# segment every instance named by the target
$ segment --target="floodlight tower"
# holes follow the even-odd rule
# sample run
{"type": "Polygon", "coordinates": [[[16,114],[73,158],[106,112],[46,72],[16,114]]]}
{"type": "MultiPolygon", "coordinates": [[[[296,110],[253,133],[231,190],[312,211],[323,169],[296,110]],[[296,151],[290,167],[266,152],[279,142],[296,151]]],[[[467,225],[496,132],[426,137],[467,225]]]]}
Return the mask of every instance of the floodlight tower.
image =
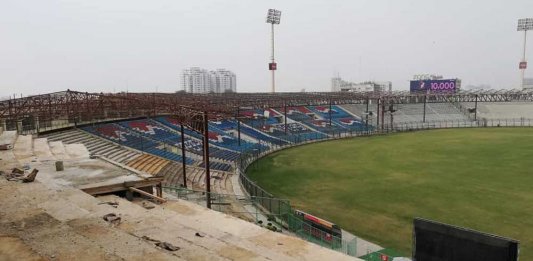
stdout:
{"type": "Polygon", "coordinates": [[[267,18],[266,23],[270,23],[271,25],[271,61],[269,64],[269,69],[272,73],[272,93],[275,93],[275,70],[277,69],[277,65],[275,61],[274,52],[274,25],[276,24],[280,24],[280,21],[281,11],[273,9],[269,9],[267,14],[267,18]]]}
{"type": "Polygon", "coordinates": [[[523,55],[521,62],[519,64],[519,68],[521,71],[521,83],[523,90],[524,88],[524,77],[525,71],[527,67],[526,54],[526,47],[527,31],[533,29],[533,18],[522,18],[524,19],[519,19],[518,22],[517,31],[524,31],[523,55]]]}

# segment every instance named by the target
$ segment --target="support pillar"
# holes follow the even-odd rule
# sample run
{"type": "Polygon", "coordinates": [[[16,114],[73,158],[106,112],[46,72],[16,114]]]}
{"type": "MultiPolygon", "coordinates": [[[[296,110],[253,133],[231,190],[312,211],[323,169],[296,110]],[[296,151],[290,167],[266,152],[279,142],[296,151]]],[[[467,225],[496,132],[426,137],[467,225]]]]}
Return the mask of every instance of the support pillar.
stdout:
{"type": "Polygon", "coordinates": [[[288,105],[284,104],[284,123],[285,135],[287,135],[287,129],[288,131],[287,122],[287,106],[288,105]]]}
{"type": "Polygon", "coordinates": [[[369,104],[370,100],[371,99],[367,98],[366,107],[366,115],[365,126],[367,132],[368,130],[368,126],[369,110],[369,104]]]}
{"type": "Polygon", "coordinates": [[[34,118],[34,126],[37,134],[39,134],[40,130],[39,118],[40,117],[36,116],[34,118]]]}
{"type": "Polygon", "coordinates": [[[2,128],[0,133],[4,132],[2,131],[7,131],[7,124],[5,119],[0,119],[0,127],[2,128]]]}
{"type": "Polygon", "coordinates": [[[17,119],[16,124],[17,132],[18,134],[22,134],[23,128],[22,120],[21,119],[17,119]]]}
{"type": "Polygon", "coordinates": [[[163,196],[163,190],[162,183],[160,183],[156,185],[156,192],[158,197],[162,198],[163,196]]]}
{"type": "Polygon", "coordinates": [[[427,122],[426,121],[426,111],[427,99],[427,95],[424,96],[423,111],[423,123],[427,122]]]}
{"type": "Polygon", "coordinates": [[[385,102],[383,99],[381,106],[382,106],[381,109],[381,127],[382,131],[384,130],[385,118],[384,120],[385,116],[385,102]]]}
{"type": "Polygon", "coordinates": [[[394,115],[393,116],[393,112],[391,109],[390,114],[390,125],[389,129],[392,131],[390,132],[394,131],[393,123],[393,119],[394,115]]]}
{"type": "Polygon", "coordinates": [[[241,138],[240,121],[240,107],[238,107],[237,110],[236,121],[237,119],[237,128],[238,144],[240,148],[241,145],[241,138]]]}
{"type": "Polygon", "coordinates": [[[380,106],[381,100],[379,97],[377,100],[377,112],[376,116],[377,114],[376,123],[376,129],[379,130],[380,120],[380,106]]]}
{"type": "Polygon", "coordinates": [[[183,124],[184,123],[180,124],[181,128],[181,143],[182,161],[182,169],[183,183],[183,187],[186,188],[187,188],[186,166],[186,160],[185,147],[184,128],[183,124]]]}
{"type": "Polygon", "coordinates": [[[203,115],[204,121],[204,140],[203,144],[204,148],[204,160],[206,175],[205,174],[206,194],[206,206],[207,208],[211,208],[211,198],[210,177],[209,156],[209,142],[208,121],[208,113],[204,111],[203,115]]]}
{"type": "Polygon", "coordinates": [[[329,104],[329,111],[328,109],[329,117],[329,125],[331,129],[332,127],[332,111],[331,113],[332,109],[332,102],[330,99],[329,104]]]}
{"type": "Polygon", "coordinates": [[[478,100],[478,96],[476,93],[475,97],[475,101],[474,116],[474,121],[477,121],[477,106],[478,100]]]}

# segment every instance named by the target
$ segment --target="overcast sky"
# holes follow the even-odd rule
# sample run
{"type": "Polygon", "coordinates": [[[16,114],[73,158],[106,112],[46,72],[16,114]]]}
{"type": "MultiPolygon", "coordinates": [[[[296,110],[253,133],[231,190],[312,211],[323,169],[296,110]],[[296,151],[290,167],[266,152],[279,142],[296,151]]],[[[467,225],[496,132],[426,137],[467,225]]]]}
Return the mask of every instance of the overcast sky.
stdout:
{"type": "MultiPolygon", "coordinates": [[[[533,17],[533,0],[478,0],[449,0],[445,1],[419,0],[345,0],[258,1],[244,0],[164,0],[82,0],[59,1],[55,0],[0,0],[0,85],[3,97],[14,93],[28,95],[69,89],[83,91],[156,91],[172,92],[179,89],[179,72],[185,68],[198,65],[207,69],[226,68],[237,73],[237,91],[242,92],[266,92],[270,90],[270,74],[267,67],[270,55],[270,26],[264,22],[268,8],[275,8],[282,11],[281,24],[276,27],[277,91],[330,91],[330,77],[338,74],[344,79],[358,82],[367,80],[392,81],[394,90],[406,90],[413,75],[428,73],[463,79],[463,86],[470,85],[488,84],[497,89],[518,87],[519,81],[518,63],[521,58],[523,35],[516,31],[517,18],[533,17]]],[[[533,56],[533,32],[527,47],[533,56]]]]}

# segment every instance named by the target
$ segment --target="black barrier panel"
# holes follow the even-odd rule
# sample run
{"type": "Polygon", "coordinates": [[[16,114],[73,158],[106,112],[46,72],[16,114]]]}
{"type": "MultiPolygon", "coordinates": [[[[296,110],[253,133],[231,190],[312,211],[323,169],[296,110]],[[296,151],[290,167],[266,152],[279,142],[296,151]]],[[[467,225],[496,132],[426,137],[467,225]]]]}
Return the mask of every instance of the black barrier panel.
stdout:
{"type": "Polygon", "coordinates": [[[484,233],[472,230],[423,219],[415,218],[413,230],[413,255],[414,261],[518,261],[518,256],[519,242],[515,240],[484,233]]]}

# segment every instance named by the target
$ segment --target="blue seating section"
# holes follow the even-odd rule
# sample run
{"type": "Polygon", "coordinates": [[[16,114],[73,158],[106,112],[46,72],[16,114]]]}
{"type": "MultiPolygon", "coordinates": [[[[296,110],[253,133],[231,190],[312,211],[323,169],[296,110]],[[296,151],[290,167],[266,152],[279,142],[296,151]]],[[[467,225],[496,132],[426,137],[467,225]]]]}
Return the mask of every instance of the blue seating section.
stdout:
{"type": "Polygon", "coordinates": [[[219,149],[210,147],[210,152],[209,150],[210,157],[213,157],[221,159],[228,161],[234,161],[238,159],[240,155],[240,153],[227,150],[219,149]]]}
{"type": "MultiPolygon", "coordinates": [[[[119,124],[106,124],[95,126],[82,127],[82,129],[88,132],[118,143],[124,146],[126,146],[158,156],[171,160],[182,162],[182,156],[178,154],[160,149],[158,143],[151,140],[135,134],[131,132],[126,128],[121,128],[123,121],[119,124]]],[[[194,160],[192,158],[186,157],[186,163],[190,165],[194,163],[194,160]]]]}
{"type": "MultiPolygon", "coordinates": [[[[218,146],[236,152],[249,151],[247,150],[260,149],[265,150],[267,149],[266,145],[256,143],[252,143],[241,139],[241,143],[240,146],[237,138],[231,136],[222,130],[218,129],[216,124],[210,123],[209,140],[210,144],[218,146]]],[[[180,128],[178,123],[173,121],[168,118],[164,117],[159,117],[155,120],[177,131],[180,128]]],[[[203,139],[202,135],[199,133],[191,130],[187,128],[183,131],[188,135],[189,135],[198,139],[203,139]]]]}
{"type": "Polygon", "coordinates": [[[289,143],[283,140],[271,137],[258,130],[255,129],[247,126],[245,124],[241,124],[241,133],[243,133],[258,140],[271,143],[272,144],[277,145],[279,146],[288,144],[289,143]]]}
{"type": "MultiPolygon", "coordinates": [[[[340,131],[344,130],[344,129],[332,121],[332,126],[329,126],[329,114],[326,112],[324,112],[324,108],[314,109],[316,108],[310,109],[307,107],[302,106],[298,107],[291,107],[287,108],[287,117],[295,121],[297,121],[309,127],[321,132],[326,133],[340,131]],[[328,121],[325,120],[324,115],[328,115],[328,121]]],[[[341,112],[346,113],[345,110],[341,112]]],[[[319,105],[314,107],[320,107],[319,105]]],[[[341,110],[340,108],[337,109],[341,110]]]]}
{"type": "Polygon", "coordinates": [[[181,140],[181,136],[177,133],[172,132],[160,126],[156,123],[149,120],[136,120],[134,121],[128,121],[120,122],[119,125],[127,129],[143,135],[166,143],[173,144],[181,140]]]}
{"type": "MultiPolygon", "coordinates": [[[[150,148],[146,150],[144,150],[148,153],[161,157],[166,159],[175,161],[182,162],[182,156],[169,151],[167,151],[157,148],[150,148]]],[[[186,164],[190,165],[194,163],[194,160],[188,157],[186,157],[186,164]]]]}
{"type": "MultiPolygon", "coordinates": [[[[158,117],[154,120],[157,122],[177,132],[177,133],[181,133],[181,126],[175,121],[174,120],[167,117],[158,117]]],[[[184,132],[185,134],[198,139],[202,140],[202,135],[199,133],[188,128],[184,128],[184,132]]]]}
{"type": "Polygon", "coordinates": [[[328,136],[322,133],[316,132],[298,123],[287,123],[287,133],[285,133],[285,124],[280,124],[265,126],[262,131],[276,137],[295,143],[305,142],[306,141],[320,139],[327,137],[328,136]]]}
{"type": "MultiPolygon", "coordinates": [[[[357,130],[364,130],[365,126],[363,122],[359,119],[353,116],[340,107],[335,105],[331,106],[331,115],[332,123],[338,126],[346,129],[357,130]]],[[[308,108],[322,118],[327,121],[329,121],[330,114],[329,111],[329,104],[324,106],[309,106],[308,108]]]]}
{"type": "Polygon", "coordinates": [[[282,120],[282,115],[271,109],[264,110],[260,109],[254,110],[248,110],[240,112],[240,116],[243,117],[242,122],[253,128],[262,129],[263,127],[280,123],[282,120]],[[265,117],[266,114],[269,117],[265,117]]]}
{"type": "MultiPolygon", "coordinates": [[[[230,171],[231,169],[231,165],[225,163],[217,162],[210,162],[209,166],[211,170],[212,169],[223,171],[230,171]]],[[[201,168],[205,167],[205,163],[203,161],[200,165],[201,168]]]]}
{"type": "Polygon", "coordinates": [[[352,118],[342,118],[332,119],[332,121],[336,123],[338,125],[345,128],[356,131],[362,131],[366,129],[365,123],[355,118],[351,117],[352,118]]]}
{"type": "MultiPolygon", "coordinates": [[[[323,106],[308,106],[308,109],[319,116],[324,119],[329,119],[329,105],[325,105],[323,106]]],[[[353,117],[339,107],[334,105],[332,106],[331,107],[331,115],[332,119],[335,118],[342,118],[353,117]]]]}
{"type": "Polygon", "coordinates": [[[237,123],[236,121],[226,120],[222,120],[220,121],[215,121],[210,122],[210,125],[212,125],[219,129],[224,131],[237,130],[237,123]]]}
{"type": "Polygon", "coordinates": [[[159,144],[146,138],[143,138],[127,131],[114,124],[102,124],[104,125],[82,127],[82,129],[88,132],[118,143],[125,146],[131,147],[135,149],[144,151],[149,148],[155,147],[159,144]]]}
{"type": "MultiPolygon", "coordinates": [[[[266,135],[262,132],[249,127],[244,124],[246,123],[241,123],[241,133],[251,137],[257,140],[260,140],[264,142],[268,142],[275,145],[282,145],[287,144],[287,142],[279,139],[276,139],[266,135]]],[[[237,130],[237,122],[234,120],[221,120],[223,121],[211,122],[213,126],[220,130],[228,131],[233,130],[237,130]]],[[[264,147],[260,148],[264,150],[264,147]]],[[[270,134],[272,136],[276,136],[271,134],[270,134]]]]}
{"type": "MultiPolygon", "coordinates": [[[[159,126],[157,122],[149,120],[137,120],[131,121],[120,122],[119,125],[129,130],[159,141],[181,148],[181,135],[175,132],[168,130],[161,126],[159,126]]],[[[192,139],[188,137],[185,137],[185,149],[189,152],[199,155],[203,154],[202,142],[192,139]]]]}
{"type": "Polygon", "coordinates": [[[299,122],[307,120],[312,120],[313,118],[308,115],[312,113],[313,112],[308,109],[305,107],[301,106],[299,107],[288,107],[287,110],[287,117],[295,121],[299,121],[299,122]]]}
{"type": "MultiPolygon", "coordinates": [[[[186,149],[194,153],[199,155],[203,155],[203,145],[201,140],[203,139],[202,135],[199,133],[191,130],[185,127],[184,133],[190,136],[198,139],[187,138],[187,136],[185,140],[185,145],[186,149]]],[[[234,161],[239,158],[240,153],[236,151],[221,149],[210,145],[210,157],[214,157],[222,160],[229,161],[234,161]]],[[[159,117],[155,120],[159,123],[176,131],[180,131],[180,125],[166,117],[159,117]]],[[[231,144],[226,144],[226,146],[234,146],[231,144]]],[[[210,144],[216,144],[215,142],[211,141],[210,144]]],[[[234,141],[238,143],[237,139],[234,141]]],[[[241,146],[243,143],[241,139],[241,146]]],[[[223,131],[219,130],[219,131],[223,133],[223,131]]]]}
{"type": "Polygon", "coordinates": [[[324,133],[335,132],[341,131],[346,129],[339,126],[334,122],[332,120],[332,124],[330,127],[329,122],[329,120],[323,120],[319,119],[317,120],[305,120],[301,121],[301,123],[320,132],[324,133]]]}
{"type": "MultiPolygon", "coordinates": [[[[281,146],[293,143],[297,143],[326,138],[330,135],[349,130],[361,131],[365,130],[365,124],[357,117],[352,115],[338,106],[331,106],[331,118],[332,126],[329,125],[329,106],[311,106],[287,107],[287,117],[297,122],[288,123],[286,133],[282,115],[273,110],[269,110],[270,117],[264,118],[264,110],[258,110],[242,111],[240,115],[248,118],[242,120],[240,127],[241,133],[258,141],[257,143],[242,139],[240,145],[236,136],[237,120],[230,120],[210,121],[209,130],[210,157],[217,159],[210,163],[211,168],[224,171],[232,170],[232,165],[224,162],[236,162],[240,157],[241,153],[256,153],[268,150],[271,145],[281,146]]],[[[93,126],[81,127],[86,131],[123,145],[167,159],[181,162],[183,156],[163,149],[163,143],[181,148],[181,127],[177,121],[167,117],[159,117],[154,120],[148,119],[124,121],[93,126]]],[[[203,135],[188,128],[184,128],[186,153],[192,153],[197,158],[203,156],[203,135]]],[[[186,157],[186,164],[194,164],[193,157],[186,157]]]]}
{"type": "MultiPolygon", "coordinates": [[[[234,161],[239,158],[239,153],[237,152],[221,149],[211,146],[210,145],[209,151],[210,157],[212,157],[227,161],[234,161]]],[[[186,150],[191,151],[196,154],[199,155],[203,155],[203,146],[202,142],[194,139],[187,139],[186,138],[185,143],[186,150]]]]}
{"type": "Polygon", "coordinates": [[[209,126],[209,133],[210,143],[213,144],[236,151],[246,151],[255,149],[259,149],[261,146],[261,150],[265,150],[269,148],[266,145],[257,143],[252,143],[245,140],[241,139],[241,144],[238,143],[238,138],[231,136],[227,133],[217,128],[216,124],[210,123],[209,126]]]}

